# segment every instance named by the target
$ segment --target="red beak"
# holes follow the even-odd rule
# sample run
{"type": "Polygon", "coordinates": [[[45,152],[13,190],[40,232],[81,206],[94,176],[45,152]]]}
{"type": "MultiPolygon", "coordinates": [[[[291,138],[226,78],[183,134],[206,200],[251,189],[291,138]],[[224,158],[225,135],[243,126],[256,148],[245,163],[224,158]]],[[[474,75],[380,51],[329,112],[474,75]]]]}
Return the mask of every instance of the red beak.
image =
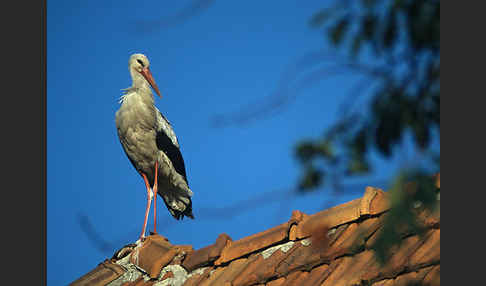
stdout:
{"type": "Polygon", "coordinates": [[[161,99],[161,95],[157,85],[156,84],[151,73],[149,68],[147,67],[142,69],[141,73],[144,77],[149,83],[154,90],[161,99]]]}

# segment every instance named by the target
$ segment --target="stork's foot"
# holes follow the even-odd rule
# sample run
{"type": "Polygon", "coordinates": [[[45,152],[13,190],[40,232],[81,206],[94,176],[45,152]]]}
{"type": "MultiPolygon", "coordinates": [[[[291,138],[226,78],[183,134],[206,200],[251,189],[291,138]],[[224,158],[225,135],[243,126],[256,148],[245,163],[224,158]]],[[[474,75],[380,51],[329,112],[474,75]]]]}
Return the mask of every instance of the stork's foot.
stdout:
{"type": "Polygon", "coordinates": [[[168,238],[167,238],[164,236],[158,233],[150,232],[150,235],[159,236],[157,237],[161,238],[166,241],[169,241],[168,238]]]}

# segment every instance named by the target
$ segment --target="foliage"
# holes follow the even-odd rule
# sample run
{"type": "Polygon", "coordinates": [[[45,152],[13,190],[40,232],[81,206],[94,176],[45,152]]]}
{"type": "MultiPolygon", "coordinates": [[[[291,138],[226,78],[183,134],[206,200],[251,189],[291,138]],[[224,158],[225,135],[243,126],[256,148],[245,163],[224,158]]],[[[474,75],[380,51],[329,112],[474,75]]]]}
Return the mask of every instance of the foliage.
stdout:
{"type": "MultiPolygon", "coordinates": [[[[406,133],[410,133],[417,148],[423,151],[431,146],[433,130],[440,132],[440,2],[432,0],[404,0],[386,1],[374,0],[346,1],[336,0],[333,5],[316,13],[310,22],[311,26],[324,32],[324,36],[336,50],[343,52],[346,60],[344,65],[353,71],[364,74],[376,88],[371,92],[369,104],[347,112],[320,137],[300,142],[296,148],[295,153],[302,166],[303,174],[298,185],[300,191],[311,191],[327,183],[329,177],[348,178],[352,176],[368,174],[373,170],[368,157],[371,151],[376,150],[387,158],[392,156],[406,133]]],[[[430,175],[420,170],[405,171],[398,175],[390,191],[392,203],[383,227],[383,234],[378,238],[375,249],[377,256],[382,262],[386,261],[391,247],[401,242],[404,234],[402,229],[407,228],[409,233],[422,234],[423,230],[417,223],[415,210],[418,204],[430,210],[436,205],[437,191],[430,175]]],[[[440,154],[432,154],[430,159],[440,165],[440,154]]]]}
{"type": "Polygon", "coordinates": [[[372,92],[369,106],[342,115],[342,119],[335,124],[321,137],[299,143],[296,149],[296,155],[303,166],[304,173],[299,183],[300,190],[307,191],[322,185],[329,172],[339,172],[341,176],[363,175],[373,170],[367,155],[374,148],[387,158],[394,153],[394,147],[402,142],[405,132],[411,132],[416,146],[421,150],[426,150],[430,145],[433,128],[440,132],[440,2],[431,0],[399,0],[393,1],[363,0],[361,1],[338,1],[332,6],[316,13],[310,23],[312,27],[323,30],[325,37],[336,49],[344,50],[347,60],[346,66],[352,70],[367,75],[377,88],[372,92]]]}
{"type": "Polygon", "coordinates": [[[390,250],[394,245],[402,242],[403,237],[415,234],[423,235],[427,229],[422,225],[418,223],[416,218],[420,211],[434,212],[439,207],[438,196],[440,191],[435,184],[435,177],[424,175],[424,171],[416,170],[405,171],[398,175],[393,184],[390,191],[392,207],[387,214],[381,233],[376,242],[373,248],[374,249],[378,259],[381,263],[385,263],[388,259],[390,254],[390,250]]]}

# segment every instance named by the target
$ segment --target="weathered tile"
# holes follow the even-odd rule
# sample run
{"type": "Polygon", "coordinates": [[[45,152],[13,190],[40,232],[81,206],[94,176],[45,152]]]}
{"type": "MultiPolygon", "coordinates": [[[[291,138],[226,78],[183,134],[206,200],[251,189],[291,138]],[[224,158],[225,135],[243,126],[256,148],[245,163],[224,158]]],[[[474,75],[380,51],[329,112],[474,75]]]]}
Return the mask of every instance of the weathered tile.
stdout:
{"type": "Polygon", "coordinates": [[[327,277],[330,273],[329,269],[329,265],[325,264],[323,264],[312,269],[306,279],[302,281],[302,285],[311,286],[318,286],[322,284],[322,283],[327,277]]]}
{"type": "Polygon", "coordinates": [[[297,238],[297,226],[296,224],[292,224],[290,227],[289,234],[289,240],[291,241],[295,241],[297,238]]]}
{"type": "Polygon", "coordinates": [[[440,207],[438,204],[437,207],[433,210],[429,210],[431,209],[424,208],[418,212],[417,213],[416,218],[417,216],[417,224],[422,227],[429,228],[436,228],[436,229],[440,228],[440,207]]]}
{"type": "Polygon", "coordinates": [[[173,248],[154,261],[149,269],[148,273],[151,279],[152,278],[157,278],[164,267],[169,264],[169,263],[177,254],[179,249],[173,248]]]}
{"type": "Polygon", "coordinates": [[[263,251],[250,256],[248,265],[243,270],[237,278],[233,281],[233,285],[245,285],[265,282],[280,275],[276,272],[276,268],[292,252],[297,244],[296,242],[289,241],[289,242],[274,246],[263,251]]]}
{"type": "Polygon", "coordinates": [[[428,268],[423,268],[416,271],[414,271],[406,273],[399,275],[395,278],[393,282],[393,286],[401,286],[418,285],[422,285],[421,281],[422,282],[425,276],[429,273],[432,268],[430,267],[426,267],[428,268]]]}
{"type": "Polygon", "coordinates": [[[126,282],[121,285],[122,286],[135,286],[140,285],[144,283],[144,280],[142,276],[141,276],[133,281],[126,282]]]}
{"type": "Polygon", "coordinates": [[[299,223],[308,217],[308,215],[298,210],[293,210],[295,211],[292,211],[291,217],[289,221],[289,223],[293,223],[297,224],[299,223]]]}
{"type": "Polygon", "coordinates": [[[331,245],[335,243],[335,242],[340,236],[348,227],[351,224],[344,224],[342,225],[341,225],[328,231],[329,246],[330,245],[331,245]]]}
{"type": "Polygon", "coordinates": [[[300,211],[296,210],[294,210],[288,223],[290,225],[289,236],[289,240],[293,241],[297,239],[297,225],[302,221],[306,219],[307,219],[308,215],[300,211]]]}
{"type": "Polygon", "coordinates": [[[230,282],[232,286],[237,284],[231,283],[242,271],[247,265],[249,261],[249,259],[245,258],[241,258],[233,261],[228,265],[225,268],[224,272],[211,283],[210,285],[223,285],[228,282],[230,282]]]}
{"type": "Polygon", "coordinates": [[[331,229],[337,226],[354,221],[363,216],[370,215],[377,215],[389,209],[389,200],[385,192],[377,188],[367,187],[363,198],[359,198],[351,201],[320,212],[303,219],[297,226],[293,234],[297,238],[304,238],[310,236],[318,229],[331,229]]]}
{"type": "Polygon", "coordinates": [[[147,272],[151,278],[156,278],[160,273],[161,269],[171,262],[174,257],[181,252],[188,252],[192,251],[192,246],[174,246],[168,242],[165,238],[158,235],[152,235],[147,237],[143,244],[133,250],[129,261],[147,272]]]}
{"type": "Polygon", "coordinates": [[[69,285],[75,286],[88,285],[92,285],[96,286],[100,285],[104,285],[114,280],[120,276],[125,272],[124,268],[117,264],[112,263],[110,260],[106,260],[101,263],[94,269],[73,282],[69,285]]]}
{"type": "Polygon", "coordinates": [[[309,216],[301,221],[297,226],[295,233],[296,239],[305,238],[312,235],[314,233],[319,230],[327,230],[332,228],[341,224],[347,223],[357,219],[360,217],[359,209],[361,198],[359,198],[354,200],[347,203],[330,208],[309,216]]]}
{"type": "Polygon", "coordinates": [[[148,236],[144,242],[142,243],[144,244],[150,241],[159,245],[169,248],[173,246],[168,240],[166,237],[157,234],[153,234],[149,236],[148,236]]]}
{"type": "Polygon", "coordinates": [[[213,285],[212,282],[216,280],[226,269],[226,267],[217,267],[217,268],[210,271],[209,270],[209,274],[207,278],[203,280],[202,281],[199,285],[204,286],[208,286],[213,285]]]}
{"type": "Polygon", "coordinates": [[[141,276],[135,280],[131,282],[127,282],[121,285],[122,286],[151,286],[156,282],[154,281],[149,281],[151,280],[145,281],[144,278],[141,276]]]}
{"type": "Polygon", "coordinates": [[[325,285],[334,285],[337,276],[342,275],[343,269],[344,271],[348,267],[351,262],[352,258],[350,257],[343,257],[332,261],[324,273],[328,273],[324,280],[320,285],[324,286],[325,285]]]}
{"type": "Polygon", "coordinates": [[[360,253],[353,256],[346,256],[333,261],[332,264],[340,260],[340,263],[323,282],[322,286],[333,285],[353,285],[360,284],[362,279],[363,273],[366,271],[371,271],[375,272],[377,270],[370,270],[373,269],[377,269],[375,264],[374,255],[372,251],[365,251],[360,253]]]}
{"type": "Polygon", "coordinates": [[[425,235],[425,242],[414,252],[410,258],[409,263],[409,267],[412,268],[415,266],[433,263],[440,261],[440,229],[434,230],[436,229],[432,229],[425,235]]]}
{"type": "Polygon", "coordinates": [[[195,286],[199,285],[205,280],[209,277],[209,273],[214,270],[213,269],[212,267],[205,267],[194,270],[190,273],[189,274],[187,279],[184,283],[183,286],[195,286]]]}
{"type": "Polygon", "coordinates": [[[337,257],[347,254],[352,254],[362,250],[364,247],[366,238],[367,238],[379,228],[382,224],[382,219],[379,217],[372,217],[364,220],[358,223],[350,223],[347,227],[337,238],[325,251],[323,257],[327,257],[327,260],[331,260],[337,257]]]}
{"type": "Polygon", "coordinates": [[[378,239],[382,234],[383,232],[383,228],[379,227],[366,241],[365,243],[365,247],[366,249],[370,249],[374,247],[378,239]]]}
{"type": "Polygon", "coordinates": [[[292,249],[286,257],[279,263],[275,269],[275,272],[280,276],[284,276],[291,272],[298,270],[305,270],[310,271],[314,266],[323,262],[322,254],[327,246],[325,244],[317,243],[311,239],[314,237],[311,237],[300,241],[296,241],[292,249]]]}
{"type": "Polygon", "coordinates": [[[183,260],[182,266],[188,270],[189,272],[197,268],[207,265],[218,258],[220,256],[221,252],[228,242],[233,241],[227,234],[223,233],[218,236],[215,243],[209,246],[202,248],[191,253],[183,260]]]}
{"type": "Polygon", "coordinates": [[[112,258],[112,259],[117,260],[121,259],[125,257],[131,253],[137,246],[135,243],[131,243],[127,245],[126,245],[117,251],[115,253],[112,258]]]}
{"type": "Polygon", "coordinates": [[[371,286],[391,286],[395,285],[392,283],[394,283],[394,279],[385,279],[383,280],[382,280],[372,283],[371,286]]]}
{"type": "Polygon", "coordinates": [[[152,267],[153,263],[166,253],[172,248],[172,245],[165,240],[160,237],[156,235],[148,236],[145,241],[139,246],[134,249],[131,254],[130,258],[130,262],[138,266],[143,269],[148,273],[152,267]]]}
{"type": "Polygon", "coordinates": [[[440,286],[440,265],[436,265],[438,266],[433,266],[433,268],[427,274],[424,278],[423,283],[423,285],[432,286],[440,286]]]}
{"type": "Polygon", "coordinates": [[[165,280],[169,278],[173,278],[174,276],[173,272],[171,271],[166,272],[163,276],[162,274],[162,277],[158,280],[162,281],[165,280]]]}
{"type": "Polygon", "coordinates": [[[221,255],[214,263],[216,265],[221,265],[221,264],[246,255],[277,243],[283,241],[288,238],[288,233],[290,225],[287,223],[285,223],[280,225],[259,233],[246,237],[236,241],[229,241],[225,248],[222,250],[221,255]]]}
{"type": "Polygon", "coordinates": [[[287,275],[286,279],[283,285],[281,286],[298,286],[303,285],[302,281],[304,281],[307,277],[309,274],[309,272],[303,271],[296,271],[287,275]]]}
{"type": "Polygon", "coordinates": [[[370,202],[368,210],[370,215],[376,215],[384,212],[388,210],[389,210],[391,204],[387,193],[386,193],[380,189],[376,188],[368,187],[366,188],[372,188],[376,192],[370,202]]]}
{"type": "MultiPolygon", "coordinates": [[[[403,271],[407,266],[410,257],[417,249],[424,242],[420,240],[419,235],[414,235],[407,238],[403,240],[401,244],[393,246],[390,250],[390,257],[384,266],[381,267],[381,271],[385,275],[389,277],[395,276],[403,271]]],[[[367,280],[372,277],[366,277],[367,280]]]]}
{"type": "Polygon", "coordinates": [[[284,277],[280,277],[280,278],[273,280],[270,281],[266,283],[266,286],[281,286],[285,283],[285,279],[287,278],[284,277]]]}
{"type": "Polygon", "coordinates": [[[183,260],[194,251],[192,245],[177,245],[173,247],[177,250],[177,253],[169,264],[172,265],[181,265],[183,260]]]}
{"type": "Polygon", "coordinates": [[[388,200],[387,195],[380,189],[369,186],[365,188],[365,192],[363,196],[360,201],[359,212],[360,216],[369,215],[375,215],[387,210],[387,206],[388,200]]]}

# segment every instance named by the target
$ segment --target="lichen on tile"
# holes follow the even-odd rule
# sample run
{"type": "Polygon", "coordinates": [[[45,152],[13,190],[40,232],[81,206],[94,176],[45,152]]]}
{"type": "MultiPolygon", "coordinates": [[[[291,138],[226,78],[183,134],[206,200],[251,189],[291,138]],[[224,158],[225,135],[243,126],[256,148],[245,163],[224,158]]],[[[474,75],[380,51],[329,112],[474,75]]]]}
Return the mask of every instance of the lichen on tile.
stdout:
{"type": "Polygon", "coordinates": [[[301,244],[304,246],[309,246],[311,244],[311,240],[308,238],[306,239],[301,240],[301,244]]]}
{"type": "Polygon", "coordinates": [[[163,268],[160,274],[158,279],[162,278],[167,272],[171,272],[173,273],[173,277],[165,279],[162,281],[153,284],[153,286],[182,286],[187,279],[188,278],[188,274],[187,272],[182,266],[178,265],[167,265],[167,266],[163,268]]]}
{"type": "Polygon", "coordinates": [[[274,246],[269,248],[265,250],[261,253],[264,259],[266,259],[271,256],[274,252],[280,249],[281,251],[285,253],[293,246],[295,242],[293,241],[289,241],[289,242],[279,245],[274,246]]]}

